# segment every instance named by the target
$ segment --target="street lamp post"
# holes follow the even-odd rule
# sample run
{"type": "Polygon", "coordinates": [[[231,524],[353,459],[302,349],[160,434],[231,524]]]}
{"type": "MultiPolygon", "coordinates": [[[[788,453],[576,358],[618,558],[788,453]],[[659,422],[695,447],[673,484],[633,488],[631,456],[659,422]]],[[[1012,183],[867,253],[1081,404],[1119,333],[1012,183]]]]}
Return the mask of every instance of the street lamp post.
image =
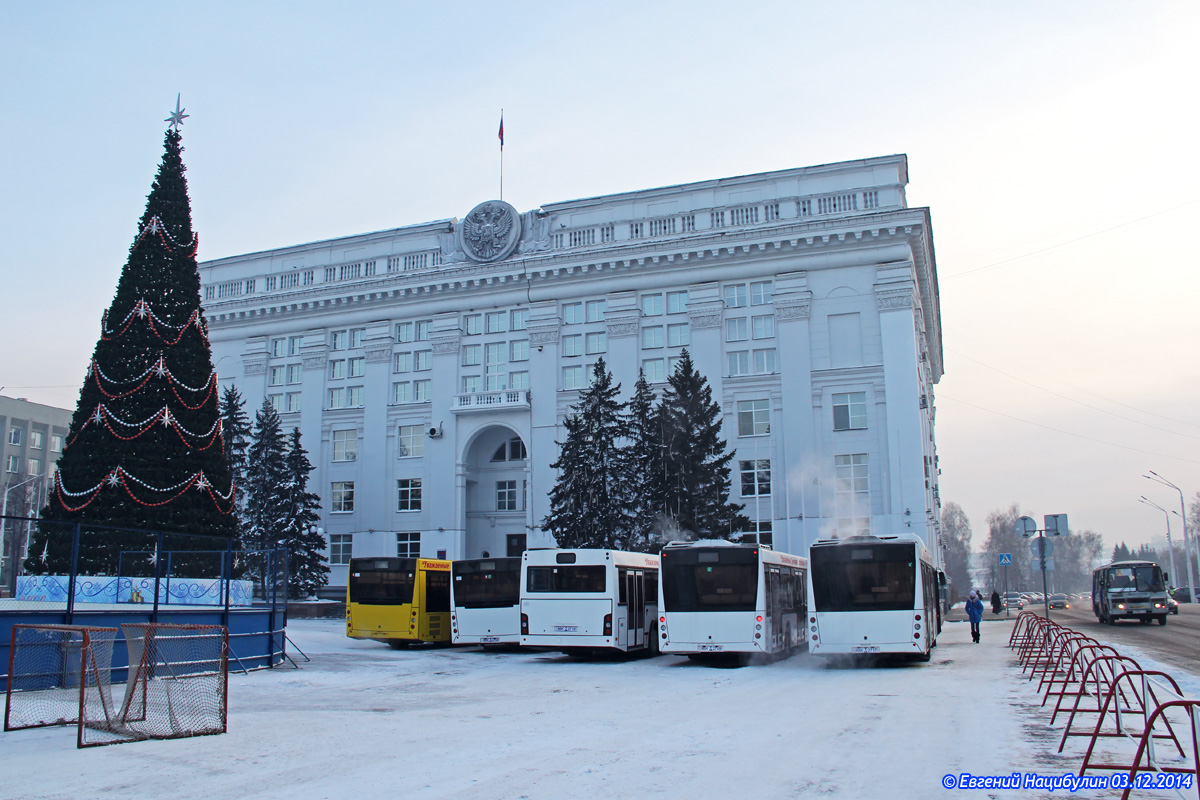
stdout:
{"type": "Polygon", "coordinates": [[[1151,470],[1144,477],[1174,489],[1179,493],[1181,505],[1181,513],[1184,535],[1185,565],[1187,570],[1189,591],[1191,595],[1191,602],[1196,602],[1196,590],[1195,575],[1193,569],[1192,552],[1190,536],[1187,524],[1185,500],[1182,489],[1173,483],[1151,470]]]}
{"type": "Polygon", "coordinates": [[[1144,496],[1140,496],[1139,502],[1155,508],[1163,512],[1166,520],[1167,528],[1167,540],[1171,575],[1175,575],[1176,585],[1178,585],[1179,574],[1176,571],[1170,527],[1169,514],[1166,509],[1149,500],[1144,496]]]}

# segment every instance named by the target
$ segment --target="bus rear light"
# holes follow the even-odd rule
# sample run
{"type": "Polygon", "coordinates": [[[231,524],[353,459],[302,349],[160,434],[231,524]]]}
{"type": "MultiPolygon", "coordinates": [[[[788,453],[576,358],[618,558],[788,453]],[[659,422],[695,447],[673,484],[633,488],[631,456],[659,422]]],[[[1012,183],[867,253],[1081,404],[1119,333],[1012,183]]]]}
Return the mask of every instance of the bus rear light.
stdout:
{"type": "Polygon", "coordinates": [[[761,633],[755,633],[754,636],[755,639],[760,639],[761,637],[761,633]]]}
{"type": "Polygon", "coordinates": [[[815,616],[811,617],[810,618],[810,623],[815,624],[816,622],[817,621],[815,616]]]}
{"type": "Polygon", "coordinates": [[[659,622],[662,624],[665,624],[666,620],[665,621],[665,616],[660,616],[659,622]]]}
{"type": "Polygon", "coordinates": [[[603,636],[612,636],[612,614],[605,614],[603,622],[603,636]]]}
{"type": "Polygon", "coordinates": [[[918,621],[922,620],[921,619],[921,615],[920,614],[916,614],[915,616],[915,620],[918,621]]]}
{"type": "Polygon", "coordinates": [[[810,628],[810,630],[814,635],[814,639],[817,632],[817,629],[815,625],[810,628]]]}
{"type": "Polygon", "coordinates": [[[918,638],[919,639],[921,635],[920,632],[916,632],[915,634],[914,632],[914,638],[918,638]]]}
{"type": "Polygon", "coordinates": [[[762,615],[758,615],[757,617],[756,615],[756,622],[762,623],[761,622],[763,621],[763,617],[762,615]]]}
{"type": "Polygon", "coordinates": [[[521,635],[529,635],[529,619],[527,614],[522,613],[520,618],[521,630],[521,635]]]}
{"type": "Polygon", "coordinates": [[[915,629],[919,631],[921,627],[920,623],[915,623],[914,626],[915,629]]]}

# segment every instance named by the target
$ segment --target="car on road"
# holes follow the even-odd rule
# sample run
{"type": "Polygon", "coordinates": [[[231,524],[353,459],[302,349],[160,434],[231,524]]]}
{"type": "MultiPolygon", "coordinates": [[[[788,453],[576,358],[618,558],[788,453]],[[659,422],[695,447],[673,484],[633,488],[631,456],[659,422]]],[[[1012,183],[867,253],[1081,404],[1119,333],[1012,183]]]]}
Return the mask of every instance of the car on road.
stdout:
{"type": "Polygon", "coordinates": [[[1179,602],[1172,597],[1168,595],[1167,601],[1168,613],[1178,615],[1179,611],[1179,602]]]}
{"type": "Polygon", "coordinates": [[[1171,595],[1178,603],[1189,603],[1193,602],[1192,594],[1190,589],[1186,587],[1183,587],[1174,589],[1171,595]]]}
{"type": "Polygon", "coordinates": [[[1014,592],[1009,592],[1004,597],[1004,607],[1007,609],[1013,609],[1020,610],[1024,608],[1025,602],[1022,596],[1018,593],[1014,592]]]}
{"type": "Polygon", "coordinates": [[[1049,601],[1049,608],[1053,609],[1057,608],[1064,609],[1070,609],[1070,602],[1068,596],[1065,594],[1060,593],[1058,594],[1051,594],[1049,601]]]}

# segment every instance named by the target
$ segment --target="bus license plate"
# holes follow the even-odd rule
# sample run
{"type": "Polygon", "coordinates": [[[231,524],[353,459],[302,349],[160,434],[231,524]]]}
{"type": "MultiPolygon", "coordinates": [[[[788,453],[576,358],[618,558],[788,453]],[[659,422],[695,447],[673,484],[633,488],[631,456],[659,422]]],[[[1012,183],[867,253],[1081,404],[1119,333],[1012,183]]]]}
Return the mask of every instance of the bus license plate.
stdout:
{"type": "Polygon", "coordinates": [[[578,626],[570,625],[557,625],[553,627],[556,633],[572,633],[577,632],[578,626]]]}
{"type": "Polygon", "coordinates": [[[698,646],[701,652],[723,652],[723,645],[715,644],[703,644],[698,646]]]}
{"type": "Polygon", "coordinates": [[[856,646],[852,649],[854,653],[878,653],[881,649],[877,646],[856,646]]]}
{"type": "Polygon", "coordinates": [[[481,636],[480,642],[484,644],[491,643],[499,643],[499,636],[481,636]]]}

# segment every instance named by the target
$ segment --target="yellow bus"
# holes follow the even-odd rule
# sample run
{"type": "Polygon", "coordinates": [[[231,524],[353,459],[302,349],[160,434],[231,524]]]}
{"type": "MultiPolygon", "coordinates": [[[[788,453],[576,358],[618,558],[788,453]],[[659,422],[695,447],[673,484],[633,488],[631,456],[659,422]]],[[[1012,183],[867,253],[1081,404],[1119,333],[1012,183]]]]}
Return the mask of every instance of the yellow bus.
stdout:
{"type": "Polygon", "coordinates": [[[347,637],[385,641],[394,648],[404,647],[413,642],[448,642],[451,637],[450,612],[450,591],[451,561],[420,558],[363,557],[350,559],[347,593],[346,623],[347,637]]]}

